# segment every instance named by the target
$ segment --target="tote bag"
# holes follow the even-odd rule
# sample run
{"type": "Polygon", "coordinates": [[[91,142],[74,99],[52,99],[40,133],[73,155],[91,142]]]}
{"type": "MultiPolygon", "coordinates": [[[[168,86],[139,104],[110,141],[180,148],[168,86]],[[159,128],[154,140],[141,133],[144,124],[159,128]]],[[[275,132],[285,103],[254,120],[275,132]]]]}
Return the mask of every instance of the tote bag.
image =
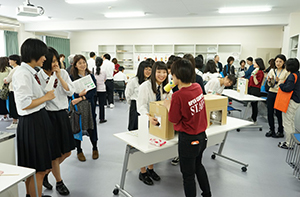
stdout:
{"type": "MultiPolygon", "coordinates": [[[[76,134],[80,132],[81,130],[81,116],[80,112],[78,112],[76,104],[73,109],[70,107],[71,103],[71,101],[70,99],[69,106],[69,111],[68,113],[70,121],[72,132],[74,134],[76,134]]],[[[73,98],[74,100],[74,97],[73,98]]]]}
{"type": "MultiPolygon", "coordinates": [[[[293,93],[293,91],[289,92],[284,92],[279,88],[281,87],[279,87],[277,95],[275,100],[274,107],[276,109],[285,113],[287,112],[288,107],[291,97],[293,93]]],[[[294,82],[295,84],[297,80],[297,76],[294,72],[293,74],[295,77],[295,82],[294,82]]]]}
{"type": "Polygon", "coordinates": [[[8,98],[9,92],[9,84],[3,84],[2,89],[0,89],[0,97],[2,100],[6,100],[8,98]]]}

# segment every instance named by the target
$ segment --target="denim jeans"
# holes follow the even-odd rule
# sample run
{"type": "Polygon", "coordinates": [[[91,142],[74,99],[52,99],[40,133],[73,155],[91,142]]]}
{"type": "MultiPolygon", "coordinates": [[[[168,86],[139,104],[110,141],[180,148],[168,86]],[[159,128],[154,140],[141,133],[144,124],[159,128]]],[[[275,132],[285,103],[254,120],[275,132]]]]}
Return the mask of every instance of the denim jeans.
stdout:
{"type": "Polygon", "coordinates": [[[179,140],[178,145],[180,164],[180,168],[183,178],[184,191],[186,197],[196,197],[196,190],[195,175],[196,175],[199,185],[203,193],[202,194],[203,197],[211,197],[211,193],[210,188],[208,177],[205,169],[202,163],[202,155],[207,145],[207,139],[206,134],[207,133],[203,132],[197,135],[190,135],[184,132],[179,132],[179,140]]]}

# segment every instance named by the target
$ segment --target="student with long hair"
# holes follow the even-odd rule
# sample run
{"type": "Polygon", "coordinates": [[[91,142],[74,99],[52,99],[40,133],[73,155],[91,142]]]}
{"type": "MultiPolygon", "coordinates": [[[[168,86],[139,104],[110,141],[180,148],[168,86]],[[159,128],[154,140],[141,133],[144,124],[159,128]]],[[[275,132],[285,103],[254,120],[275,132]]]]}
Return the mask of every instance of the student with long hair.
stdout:
{"type": "Polygon", "coordinates": [[[205,68],[203,76],[204,86],[210,79],[217,78],[221,77],[221,76],[217,71],[215,62],[213,60],[209,60],[206,65],[205,68]]]}
{"type": "MultiPolygon", "coordinates": [[[[60,68],[59,55],[57,51],[53,48],[49,46],[46,56],[46,60],[44,61],[42,69],[38,73],[38,77],[40,81],[42,89],[45,89],[49,81],[51,76],[56,78],[53,85],[54,92],[57,98],[46,102],[46,109],[47,111],[53,126],[53,129],[51,138],[52,144],[51,148],[52,164],[52,173],[56,180],[56,190],[62,195],[67,195],[70,193],[68,189],[63,182],[60,171],[60,165],[65,159],[71,155],[71,151],[75,149],[75,145],[70,122],[69,117],[67,111],[69,103],[68,100],[68,96],[72,96],[74,92],[74,87],[70,78],[66,70],[60,68]]],[[[43,181],[43,185],[48,189],[52,189],[52,185],[48,181],[48,174],[46,174],[43,181]]]]}
{"type": "MultiPolygon", "coordinates": [[[[40,40],[29,38],[22,44],[21,49],[22,63],[19,69],[13,74],[13,86],[18,114],[20,115],[17,131],[18,165],[21,166],[35,169],[39,196],[41,196],[43,179],[46,173],[48,173],[52,167],[52,161],[50,143],[49,137],[53,135],[53,130],[51,121],[45,108],[46,102],[55,98],[54,90],[49,91],[45,95],[42,89],[40,80],[37,75],[37,71],[33,68],[43,66],[43,62],[46,60],[45,56],[48,52],[48,49],[45,43],[40,40]]],[[[26,179],[26,183],[27,196],[36,197],[33,177],[31,177],[26,179]]]]}
{"type": "Polygon", "coordinates": [[[100,112],[99,119],[99,123],[104,123],[108,121],[105,118],[105,108],[104,108],[106,97],[106,87],[105,85],[106,75],[105,71],[101,70],[101,65],[102,67],[103,60],[101,57],[97,57],[96,60],[96,71],[94,74],[95,77],[97,81],[97,99],[99,103],[99,114],[100,112]]]}
{"type": "MultiPolygon", "coordinates": [[[[8,76],[11,70],[11,68],[9,66],[9,59],[6,57],[0,57],[0,91],[2,88],[4,83],[4,79],[8,76]]],[[[6,107],[6,100],[4,100],[0,99],[0,115],[3,115],[3,118],[0,120],[8,120],[8,118],[7,114],[9,113],[6,107]]]]}
{"type": "Polygon", "coordinates": [[[150,78],[152,67],[149,62],[143,61],[139,64],[137,71],[136,76],[132,78],[131,78],[126,87],[125,92],[125,96],[127,100],[128,103],[130,104],[129,115],[128,129],[129,131],[138,129],[138,115],[136,102],[137,102],[139,91],[139,86],[146,80],[150,78]]]}
{"type": "Polygon", "coordinates": [[[9,74],[5,79],[4,77],[4,83],[9,83],[9,114],[13,119],[13,121],[10,126],[6,127],[6,129],[15,129],[17,128],[18,120],[18,116],[19,116],[17,112],[14,96],[13,86],[12,77],[15,72],[19,67],[19,66],[21,63],[20,56],[15,54],[9,56],[9,65],[13,67],[9,74]]]}
{"type": "MultiPolygon", "coordinates": [[[[150,115],[149,116],[149,121],[150,119],[150,124],[156,125],[159,123],[158,122],[157,118],[153,117],[149,113],[149,104],[150,102],[163,100],[167,97],[167,94],[163,88],[168,82],[168,77],[167,79],[168,72],[167,67],[164,62],[160,61],[156,61],[152,67],[152,71],[150,79],[144,82],[140,85],[139,90],[137,104],[137,110],[139,114],[143,115],[150,115]]],[[[150,178],[150,177],[154,180],[159,182],[160,178],[153,169],[153,165],[149,165],[147,169],[146,168],[146,167],[141,168],[141,171],[139,175],[139,179],[148,185],[153,185],[153,182],[150,178]]]]}
{"type": "MultiPolygon", "coordinates": [[[[248,94],[260,97],[260,90],[264,76],[263,70],[265,69],[264,63],[262,59],[260,58],[256,58],[254,64],[254,69],[251,75],[248,86],[248,94]]],[[[251,102],[252,110],[252,115],[250,119],[249,117],[249,120],[254,122],[254,124],[258,124],[255,122],[257,121],[258,109],[257,105],[258,103],[256,100],[255,102],[251,102]]]]}
{"type": "Polygon", "coordinates": [[[269,128],[269,132],[268,132],[264,135],[267,137],[281,138],[284,137],[284,131],[282,119],[282,112],[276,109],[274,109],[274,105],[278,90],[279,86],[278,83],[283,83],[286,79],[288,77],[289,73],[285,68],[285,64],[286,58],[283,54],[280,54],[275,57],[275,64],[276,68],[270,70],[268,74],[267,82],[269,87],[269,91],[267,97],[268,120],[269,128]],[[278,126],[278,130],[279,131],[275,132],[274,111],[277,118],[278,126]]]}
{"type": "MultiPolygon", "coordinates": [[[[73,106],[77,104],[78,109],[81,114],[82,125],[83,129],[86,126],[93,149],[92,147],[92,158],[94,159],[98,159],[99,155],[97,144],[98,139],[97,130],[96,118],[94,96],[97,90],[95,88],[86,92],[85,90],[84,90],[78,94],[74,94],[75,99],[71,101],[73,106]],[[89,110],[89,106],[80,108],[80,102],[86,101],[84,100],[87,100],[91,108],[91,110],[89,110]]],[[[74,55],[73,65],[71,69],[71,74],[70,76],[73,81],[77,80],[88,75],[90,75],[92,79],[95,84],[97,83],[95,78],[93,74],[89,71],[87,67],[87,63],[85,57],[82,55],[74,55]]],[[[86,158],[82,150],[81,145],[81,140],[77,139],[75,139],[75,143],[77,151],[77,157],[79,161],[86,161],[86,158]]]]}

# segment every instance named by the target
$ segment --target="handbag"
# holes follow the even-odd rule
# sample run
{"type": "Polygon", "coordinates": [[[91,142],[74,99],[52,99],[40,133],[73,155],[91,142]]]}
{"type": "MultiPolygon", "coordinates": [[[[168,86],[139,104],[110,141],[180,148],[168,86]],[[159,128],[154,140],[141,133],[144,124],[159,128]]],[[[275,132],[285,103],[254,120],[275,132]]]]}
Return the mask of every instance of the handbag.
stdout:
{"type": "Polygon", "coordinates": [[[0,98],[3,100],[7,100],[7,99],[9,95],[9,84],[3,84],[2,89],[0,91],[0,98]]]}
{"type": "MultiPolygon", "coordinates": [[[[274,107],[276,109],[285,113],[287,112],[288,106],[293,93],[293,91],[289,92],[284,92],[279,88],[281,87],[279,87],[277,95],[275,100],[274,107]]],[[[295,84],[297,80],[297,76],[294,72],[293,74],[295,77],[295,82],[294,82],[295,84]]]]}
{"type": "MultiPolygon", "coordinates": [[[[70,121],[72,132],[74,134],[76,134],[80,132],[81,130],[81,115],[79,111],[78,113],[77,107],[78,106],[74,105],[74,108],[70,108],[71,102],[71,101],[70,99],[69,106],[69,111],[68,113],[70,121]]],[[[74,96],[72,96],[72,99],[74,99],[74,96]]]]}

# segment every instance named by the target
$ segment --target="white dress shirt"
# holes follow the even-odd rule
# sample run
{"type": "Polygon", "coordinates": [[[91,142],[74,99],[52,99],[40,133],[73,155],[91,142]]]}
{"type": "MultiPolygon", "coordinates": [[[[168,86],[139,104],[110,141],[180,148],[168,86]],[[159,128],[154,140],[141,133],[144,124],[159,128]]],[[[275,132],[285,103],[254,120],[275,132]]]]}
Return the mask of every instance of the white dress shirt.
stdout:
{"type": "Polygon", "coordinates": [[[204,73],[203,76],[203,81],[208,81],[214,78],[218,78],[222,77],[220,73],[214,73],[206,72],[208,73],[204,73]]]}
{"type": "Polygon", "coordinates": [[[221,87],[219,78],[214,78],[210,80],[210,82],[209,80],[205,86],[205,90],[207,94],[222,94],[223,91],[225,87],[223,84],[221,87]]]}
{"type": "Polygon", "coordinates": [[[32,100],[34,100],[44,96],[44,93],[41,86],[36,80],[34,75],[37,74],[36,70],[35,70],[30,66],[22,61],[21,67],[17,69],[13,75],[12,81],[13,85],[15,100],[17,111],[20,116],[23,116],[31,114],[38,111],[46,106],[46,103],[43,103],[34,108],[30,109],[24,110],[23,109],[29,106],[32,102],[32,100]]]}
{"type": "Polygon", "coordinates": [[[195,73],[200,76],[203,77],[203,74],[199,69],[195,68],[195,73]]]}
{"type": "Polygon", "coordinates": [[[12,78],[12,77],[14,73],[20,66],[18,66],[14,67],[10,72],[9,75],[5,78],[3,79],[7,80],[5,81],[9,83],[9,91],[13,91],[12,78]]]}
{"type": "MultiPolygon", "coordinates": [[[[147,115],[145,114],[149,113],[149,103],[155,101],[156,101],[156,94],[153,92],[151,82],[152,81],[148,80],[144,82],[139,86],[139,90],[137,102],[137,109],[138,113],[142,115],[147,115]]],[[[162,92],[162,83],[160,87],[161,96],[161,100],[164,100],[167,96],[166,92],[164,95],[162,92]]],[[[158,84],[157,83],[156,86],[156,90],[158,86],[158,84]]]]}
{"type": "Polygon", "coordinates": [[[114,63],[110,62],[109,60],[105,59],[103,62],[102,66],[101,67],[102,70],[106,72],[106,76],[107,80],[109,80],[113,79],[113,75],[115,67],[114,63]]]}
{"type": "Polygon", "coordinates": [[[131,100],[136,100],[136,102],[138,98],[139,88],[140,85],[138,81],[138,77],[134,76],[136,77],[131,78],[126,86],[125,92],[125,96],[128,103],[130,104],[131,102],[131,100]]]}
{"type": "MultiPolygon", "coordinates": [[[[51,111],[57,111],[61,110],[68,109],[69,102],[68,101],[68,96],[72,96],[74,93],[75,88],[74,87],[70,78],[66,70],[62,69],[61,70],[61,76],[64,81],[68,84],[69,91],[66,91],[63,87],[59,80],[56,78],[58,81],[56,89],[55,87],[54,90],[55,98],[51,100],[46,102],[46,110],[51,111]]],[[[45,73],[43,69],[42,69],[38,72],[38,76],[40,80],[42,89],[43,89],[44,93],[46,93],[45,88],[49,79],[49,76],[45,73]]]]}
{"type": "Polygon", "coordinates": [[[127,82],[127,77],[123,72],[119,72],[113,76],[114,81],[125,81],[126,84],[127,82]]]}
{"type": "Polygon", "coordinates": [[[93,58],[89,58],[91,59],[87,60],[88,68],[92,73],[94,67],[95,70],[96,69],[95,60],[93,58]]]}

